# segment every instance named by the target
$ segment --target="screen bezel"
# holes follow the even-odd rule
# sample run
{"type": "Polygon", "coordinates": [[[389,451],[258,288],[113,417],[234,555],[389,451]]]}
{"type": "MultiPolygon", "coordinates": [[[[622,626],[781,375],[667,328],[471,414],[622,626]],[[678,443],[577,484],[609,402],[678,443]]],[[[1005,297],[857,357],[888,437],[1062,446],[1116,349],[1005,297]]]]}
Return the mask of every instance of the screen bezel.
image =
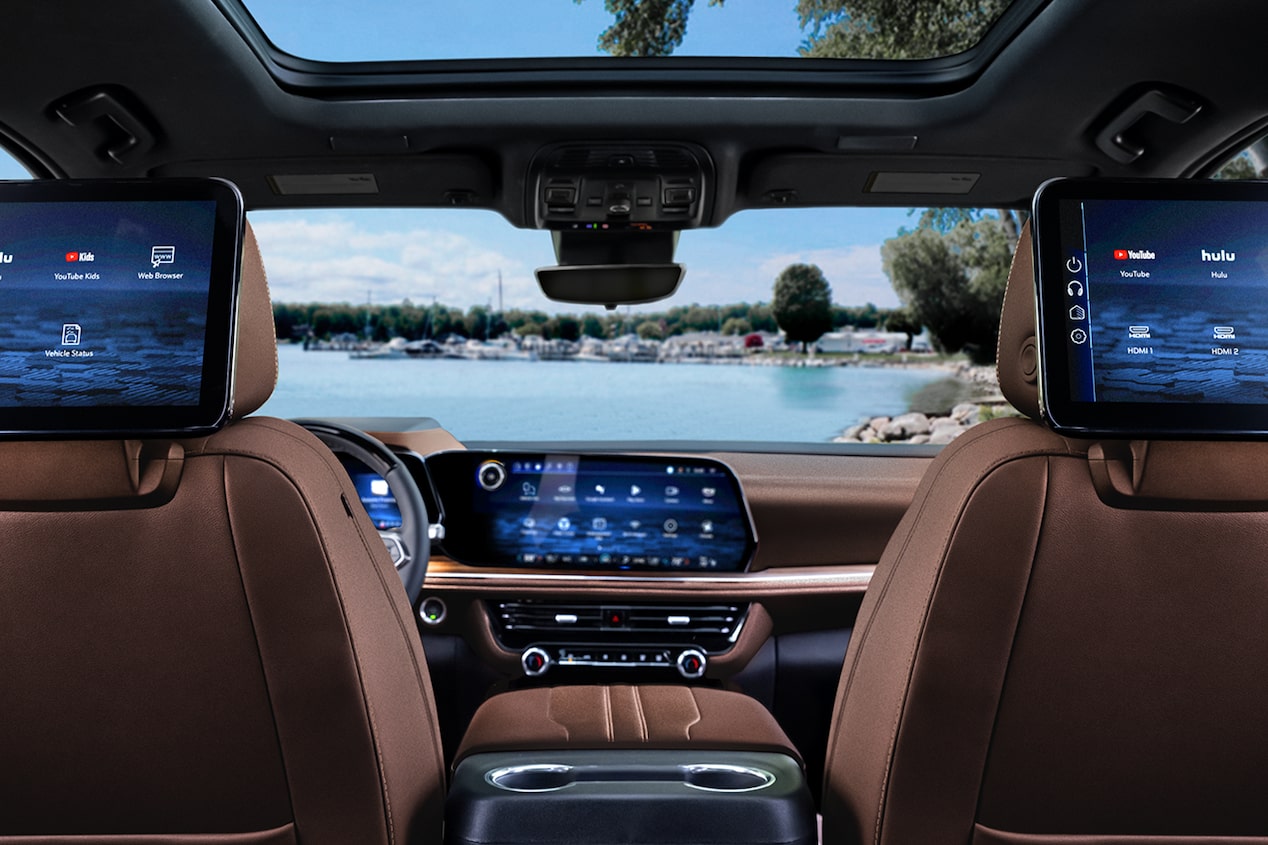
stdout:
{"type": "Polygon", "coordinates": [[[630,455],[609,453],[480,451],[463,450],[434,453],[426,458],[427,475],[432,479],[444,517],[445,539],[440,542],[446,554],[464,565],[520,570],[543,571],[550,570],[581,574],[665,577],[705,577],[746,572],[755,558],[758,539],[746,496],[735,472],[725,462],[712,458],[678,455],[630,455]],[[669,464],[688,466],[707,466],[718,470],[731,488],[745,538],[745,547],[735,568],[685,569],[634,565],[628,567],[611,564],[557,564],[546,566],[519,562],[506,557],[497,557],[477,543],[485,528],[476,518],[474,508],[475,473],[482,464],[491,459],[502,463],[576,460],[580,466],[588,461],[635,464],[648,467],[669,464]]]}
{"type": "Polygon", "coordinates": [[[1233,182],[1182,180],[1108,179],[1059,179],[1044,183],[1035,194],[1032,211],[1039,374],[1040,406],[1045,422],[1058,432],[1080,436],[1212,438],[1268,437],[1268,403],[1096,402],[1073,402],[1066,340],[1064,252],[1062,242],[1061,202],[1087,200],[1115,200],[1177,202],[1268,202],[1268,182],[1233,182]]]}
{"type": "Polygon", "coordinates": [[[235,185],[223,179],[182,178],[149,180],[62,180],[0,181],[0,203],[113,203],[186,201],[213,202],[215,206],[200,395],[196,405],[105,405],[86,407],[0,407],[0,438],[59,438],[141,436],[195,436],[215,431],[228,420],[232,395],[238,292],[245,216],[241,197],[235,185]]]}

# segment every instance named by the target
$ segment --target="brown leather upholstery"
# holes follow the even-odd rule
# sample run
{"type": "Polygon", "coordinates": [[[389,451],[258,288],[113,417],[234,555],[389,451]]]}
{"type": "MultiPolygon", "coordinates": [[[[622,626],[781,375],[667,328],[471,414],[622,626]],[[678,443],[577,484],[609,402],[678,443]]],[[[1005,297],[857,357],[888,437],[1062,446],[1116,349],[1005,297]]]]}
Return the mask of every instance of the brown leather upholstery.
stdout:
{"type": "Polygon", "coordinates": [[[770,713],[757,700],[739,693],[709,688],[667,685],[579,685],[517,690],[492,697],[477,710],[455,756],[454,765],[470,754],[501,750],[652,749],[745,750],[785,753],[800,762],[800,756],[770,713]]]}
{"type": "MultiPolygon", "coordinates": [[[[964,843],[1027,845],[1078,843],[1268,842],[1268,672],[1268,565],[1268,443],[1147,443],[1077,441],[1058,436],[1028,418],[986,422],[955,441],[934,461],[879,564],[861,608],[843,668],[826,765],[822,828],[825,843],[964,843]]],[[[1034,394],[1022,372],[1026,327],[1001,333],[999,375],[1014,403],[1034,394]]],[[[1021,302],[1029,265],[1022,244],[1010,284],[1005,321],[1017,314],[1033,328],[1033,309],[1021,302]]]]}
{"type": "Polygon", "coordinates": [[[276,385],[278,371],[276,333],[266,275],[253,229],[247,224],[244,239],[242,263],[243,274],[239,297],[232,411],[232,418],[240,419],[259,409],[268,399],[276,385]]]}
{"type": "Polygon", "coordinates": [[[1028,221],[1023,227],[1014,255],[1006,288],[997,345],[997,376],[1001,391],[1013,407],[1032,419],[1039,419],[1037,322],[1031,226],[1028,221]]]}
{"type": "MultiPolygon", "coordinates": [[[[0,642],[0,843],[395,843],[440,841],[444,772],[426,665],[402,586],[347,477],[329,450],[303,429],[279,420],[251,417],[213,435],[188,442],[0,443],[0,642]]],[[[239,411],[264,400],[270,366],[239,373],[239,411]]],[[[248,247],[243,305],[268,305],[258,253],[248,247]]],[[[239,363],[257,365],[265,358],[259,322],[242,333],[239,363]]]]}

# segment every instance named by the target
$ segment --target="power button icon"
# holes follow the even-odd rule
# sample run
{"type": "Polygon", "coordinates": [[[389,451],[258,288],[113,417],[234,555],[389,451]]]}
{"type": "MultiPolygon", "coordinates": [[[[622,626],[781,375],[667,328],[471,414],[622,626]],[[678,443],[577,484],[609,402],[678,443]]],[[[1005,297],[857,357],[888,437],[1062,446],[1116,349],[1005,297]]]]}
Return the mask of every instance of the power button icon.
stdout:
{"type": "Polygon", "coordinates": [[[1069,272],[1074,273],[1079,273],[1084,268],[1082,263],[1076,256],[1069,259],[1066,265],[1069,272]]]}

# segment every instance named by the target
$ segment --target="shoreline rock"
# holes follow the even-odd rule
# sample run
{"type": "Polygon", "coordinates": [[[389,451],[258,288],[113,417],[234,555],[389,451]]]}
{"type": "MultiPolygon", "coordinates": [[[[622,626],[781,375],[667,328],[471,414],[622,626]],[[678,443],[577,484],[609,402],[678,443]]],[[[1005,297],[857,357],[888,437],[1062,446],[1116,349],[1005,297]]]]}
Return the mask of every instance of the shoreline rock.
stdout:
{"type": "Polygon", "coordinates": [[[978,422],[996,415],[990,412],[983,413],[983,406],[975,403],[962,403],[955,406],[949,415],[931,416],[917,412],[911,412],[893,417],[876,417],[845,429],[833,442],[842,443],[897,443],[941,445],[949,443],[978,422]]]}
{"type": "Polygon", "coordinates": [[[1011,407],[1000,393],[994,367],[971,365],[966,363],[950,368],[953,377],[976,388],[982,395],[974,400],[957,403],[948,414],[929,415],[918,412],[910,412],[892,417],[873,417],[846,428],[831,442],[842,443],[895,443],[941,445],[949,443],[980,422],[998,417],[1015,415],[1016,411],[1011,407]]]}

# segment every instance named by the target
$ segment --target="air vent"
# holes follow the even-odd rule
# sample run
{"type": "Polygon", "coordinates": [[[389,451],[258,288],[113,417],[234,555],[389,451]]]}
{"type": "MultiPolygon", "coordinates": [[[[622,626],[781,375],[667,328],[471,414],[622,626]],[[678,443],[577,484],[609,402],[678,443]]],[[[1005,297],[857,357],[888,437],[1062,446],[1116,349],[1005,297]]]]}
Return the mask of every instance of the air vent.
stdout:
{"type": "Polygon", "coordinates": [[[721,604],[604,604],[533,601],[514,601],[491,604],[490,613],[498,639],[509,648],[520,649],[537,642],[642,643],[669,645],[695,645],[714,652],[726,650],[734,641],[748,609],[747,605],[721,604]]]}

